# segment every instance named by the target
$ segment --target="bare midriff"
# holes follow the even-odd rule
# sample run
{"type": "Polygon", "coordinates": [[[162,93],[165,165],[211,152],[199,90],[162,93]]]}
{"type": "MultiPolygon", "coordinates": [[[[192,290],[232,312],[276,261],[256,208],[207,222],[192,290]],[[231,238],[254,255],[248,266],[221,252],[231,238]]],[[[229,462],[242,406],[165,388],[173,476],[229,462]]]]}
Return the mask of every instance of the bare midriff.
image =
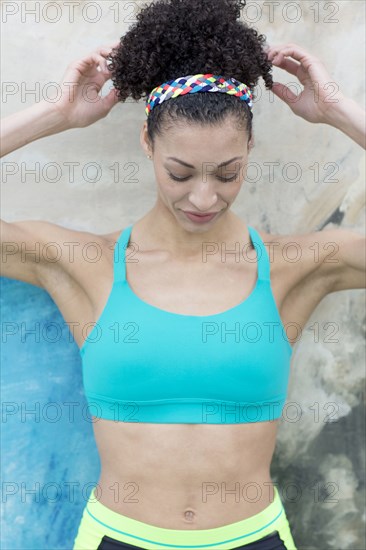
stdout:
{"type": "Polygon", "coordinates": [[[202,424],[175,424],[129,423],[94,418],[93,426],[101,462],[101,473],[98,482],[97,497],[102,504],[114,511],[130,518],[162,528],[175,529],[210,529],[243,520],[263,510],[273,501],[273,493],[270,466],[275,446],[278,421],[237,424],[208,425],[202,424]]]}

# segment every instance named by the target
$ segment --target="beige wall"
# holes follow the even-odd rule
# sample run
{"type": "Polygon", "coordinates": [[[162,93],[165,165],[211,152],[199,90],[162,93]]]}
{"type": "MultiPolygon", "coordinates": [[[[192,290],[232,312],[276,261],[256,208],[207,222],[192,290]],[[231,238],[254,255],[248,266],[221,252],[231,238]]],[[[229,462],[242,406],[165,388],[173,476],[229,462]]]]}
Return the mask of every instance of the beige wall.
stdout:
{"type": "MultiPolygon", "coordinates": [[[[282,483],[295,482],[302,488],[302,498],[293,504],[285,502],[299,548],[362,548],[362,536],[362,392],[364,376],[364,291],[354,290],[328,295],[315,310],[295,349],[289,400],[296,402],[303,412],[297,422],[284,422],[280,429],[273,474],[282,483]],[[315,502],[314,492],[308,487],[315,482],[323,489],[327,483],[336,484],[335,503],[315,502]],[[336,422],[324,422],[334,410],[336,422]],[[315,341],[314,330],[319,325],[319,341],[315,341]],[[321,418],[315,420],[317,406],[321,418]]],[[[35,142],[3,158],[2,217],[7,220],[43,219],[71,228],[105,233],[120,229],[143,215],[154,204],[155,192],[152,166],[139,145],[140,128],[145,119],[144,103],[129,102],[114,108],[107,118],[86,129],[76,129],[35,142]],[[39,162],[40,174],[37,183],[31,175],[22,176],[21,169],[30,169],[39,162]],[[53,183],[48,181],[56,175],[55,169],[45,172],[48,163],[58,163],[59,179],[53,183]],[[76,162],[75,179],[71,181],[66,163],[76,162]],[[96,175],[89,162],[99,165],[99,182],[89,182],[96,175]],[[4,180],[4,170],[19,170],[4,180]],[[114,181],[117,166],[120,172],[119,181],[114,181]]],[[[269,232],[295,234],[321,229],[331,214],[339,208],[345,214],[341,226],[360,232],[365,231],[365,157],[363,149],[332,127],[311,124],[295,116],[285,104],[264,89],[261,82],[261,99],[254,102],[255,147],[249,160],[254,164],[248,176],[259,181],[244,186],[233,209],[249,224],[269,232]],[[275,163],[274,181],[270,181],[268,163],[275,163]],[[289,162],[300,169],[298,182],[289,162]]],[[[4,85],[30,89],[38,85],[41,93],[52,92],[47,83],[59,81],[68,63],[102,44],[112,42],[127,31],[134,6],[131,2],[120,2],[120,13],[111,10],[115,2],[99,1],[99,15],[89,2],[80,1],[71,24],[64,2],[58,0],[60,21],[53,24],[46,20],[57,17],[52,8],[36,21],[24,11],[35,2],[7,2],[19,8],[18,13],[8,16],[3,28],[2,78],[3,82],[2,117],[34,103],[34,96],[20,93],[4,96],[4,85]],[[96,24],[89,21],[100,16],[96,24]],[[22,9],[25,22],[21,22],[22,9]]],[[[273,2],[274,16],[271,21],[268,2],[250,2],[246,16],[272,44],[295,42],[320,58],[344,93],[363,105],[365,92],[365,2],[344,0],[333,2],[273,2]]],[[[284,83],[294,82],[295,78],[275,68],[273,78],[284,83]]]]}

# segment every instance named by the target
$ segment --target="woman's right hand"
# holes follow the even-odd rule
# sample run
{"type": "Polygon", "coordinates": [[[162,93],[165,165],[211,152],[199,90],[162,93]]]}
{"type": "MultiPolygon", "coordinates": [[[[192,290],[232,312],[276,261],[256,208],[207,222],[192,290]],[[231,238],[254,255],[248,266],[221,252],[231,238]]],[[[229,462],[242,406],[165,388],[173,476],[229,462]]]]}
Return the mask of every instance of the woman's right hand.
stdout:
{"type": "Polygon", "coordinates": [[[73,61],[68,65],[60,85],[62,93],[61,97],[52,105],[61,116],[67,129],[86,127],[103,118],[104,118],[118,101],[114,87],[107,95],[103,97],[99,95],[100,90],[109,79],[111,74],[108,68],[106,59],[112,49],[117,47],[120,43],[119,40],[111,44],[98,47],[97,49],[81,59],[73,61]],[[99,65],[100,70],[96,69],[99,65]]]}

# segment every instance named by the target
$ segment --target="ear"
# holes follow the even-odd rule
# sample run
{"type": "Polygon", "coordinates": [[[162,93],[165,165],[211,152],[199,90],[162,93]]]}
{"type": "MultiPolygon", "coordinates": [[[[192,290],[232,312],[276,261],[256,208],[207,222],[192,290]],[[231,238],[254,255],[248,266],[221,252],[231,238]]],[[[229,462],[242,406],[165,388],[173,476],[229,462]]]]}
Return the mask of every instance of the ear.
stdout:
{"type": "Polygon", "coordinates": [[[252,132],[252,135],[248,143],[247,149],[248,151],[248,154],[254,146],[254,135],[252,132]]]}
{"type": "Polygon", "coordinates": [[[151,148],[149,142],[147,130],[147,121],[145,121],[141,129],[140,136],[140,143],[146,156],[152,154],[151,148]]]}

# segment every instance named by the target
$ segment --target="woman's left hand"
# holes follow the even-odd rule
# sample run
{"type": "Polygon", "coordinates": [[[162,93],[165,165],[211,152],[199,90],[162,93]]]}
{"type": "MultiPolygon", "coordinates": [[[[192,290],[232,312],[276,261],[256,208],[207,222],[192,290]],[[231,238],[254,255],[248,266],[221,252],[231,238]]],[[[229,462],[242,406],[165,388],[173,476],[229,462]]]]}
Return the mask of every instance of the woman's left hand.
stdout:
{"type": "Polygon", "coordinates": [[[287,71],[290,74],[296,76],[304,88],[299,95],[294,94],[288,87],[275,81],[272,90],[274,94],[285,102],[297,116],[299,116],[312,123],[326,123],[332,118],[331,114],[338,104],[344,100],[345,96],[340,92],[338,84],[332,80],[327,70],[321,61],[316,57],[297,45],[292,43],[283,45],[273,46],[269,47],[266,51],[269,60],[276,66],[287,71]]]}

